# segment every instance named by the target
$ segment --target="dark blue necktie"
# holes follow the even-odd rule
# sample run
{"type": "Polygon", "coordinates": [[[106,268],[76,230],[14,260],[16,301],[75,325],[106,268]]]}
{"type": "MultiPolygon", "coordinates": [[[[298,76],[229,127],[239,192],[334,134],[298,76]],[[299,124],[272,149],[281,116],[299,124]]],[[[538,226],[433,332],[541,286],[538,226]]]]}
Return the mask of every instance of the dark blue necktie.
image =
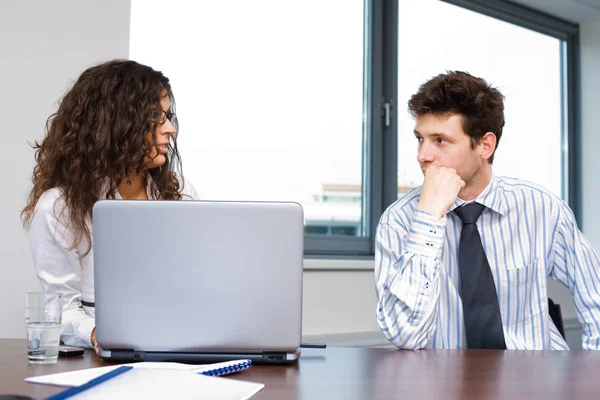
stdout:
{"type": "Polygon", "coordinates": [[[482,245],[481,238],[476,225],[477,220],[485,207],[478,203],[471,203],[454,210],[455,214],[462,220],[463,226],[461,233],[459,247],[459,259],[461,283],[461,294],[467,343],[468,349],[506,349],[501,317],[496,290],[492,273],[482,245]]]}

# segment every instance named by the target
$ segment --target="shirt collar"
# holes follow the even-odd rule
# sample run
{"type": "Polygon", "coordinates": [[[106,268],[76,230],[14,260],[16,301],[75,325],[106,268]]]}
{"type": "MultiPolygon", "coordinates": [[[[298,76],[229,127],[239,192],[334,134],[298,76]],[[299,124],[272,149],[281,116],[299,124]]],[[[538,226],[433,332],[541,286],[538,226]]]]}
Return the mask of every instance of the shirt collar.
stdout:
{"type": "Polygon", "coordinates": [[[493,173],[490,181],[486,187],[476,198],[471,201],[466,201],[461,199],[457,197],[453,205],[449,208],[448,213],[452,212],[456,208],[470,202],[476,202],[483,205],[487,208],[500,214],[500,215],[504,215],[506,211],[500,196],[498,192],[498,183],[496,178],[493,173]]]}

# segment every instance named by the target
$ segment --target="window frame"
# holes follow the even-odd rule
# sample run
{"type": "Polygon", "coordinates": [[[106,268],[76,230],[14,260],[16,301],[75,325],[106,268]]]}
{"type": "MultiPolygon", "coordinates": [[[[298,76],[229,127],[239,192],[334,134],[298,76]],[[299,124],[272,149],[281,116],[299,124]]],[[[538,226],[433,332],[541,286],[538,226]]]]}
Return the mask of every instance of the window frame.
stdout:
{"type": "Polygon", "coordinates": [[[562,198],[568,203],[574,214],[580,229],[582,229],[581,206],[581,133],[580,58],[579,25],[542,12],[526,6],[503,0],[488,1],[484,0],[440,0],[448,3],[556,38],[561,40],[561,93],[562,111],[561,120],[562,130],[561,134],[562,184],[562,198]]]}
{"type": "MultiPolygon", "coordinates": [[[[397,198],[398,140],[398,112],[404,112],[405,106],[397,104],[398,70],[398,0],[365,0],[364,25],[363,114],[365,118],[363,126],[362,197],[362,237],[328,236],[313,234],[305,234],[305,258],[349,258],[353,259],[372,258],[374,254],[376,228],[381,215],[397,198]]],[[[504,0],[441,0],[448,3],[556,38],[561,40],[561,95],[562,109],[561,124],[562,196],[572,209],[581,229],[581,194],[580,69],[579,25],[575,24],[536,10],[504,0]]]]}

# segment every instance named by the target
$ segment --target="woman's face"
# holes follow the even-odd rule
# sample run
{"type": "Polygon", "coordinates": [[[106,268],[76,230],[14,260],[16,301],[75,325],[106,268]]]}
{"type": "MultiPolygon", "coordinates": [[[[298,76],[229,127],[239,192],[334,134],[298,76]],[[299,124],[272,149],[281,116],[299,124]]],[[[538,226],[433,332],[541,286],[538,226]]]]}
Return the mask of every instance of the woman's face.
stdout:
{"type": "MultiPolygon", "coordinates": [[[[158,123],[156,133],[156,144],[154,141],[152,132],[148,133],[147,138],[150,142],[155,144],[152,149],[147,165],[148,169],[156,168],[162,166],[166,161],[166,155],[168,152],[168,145],[171,136],[176,133],[176,129],[169,119],[166,119],[164,123],[158,123]]],[[[165,118],[165,113],[169,112],[170,108],[170,100],[165,90],[161,99],[161,106],[163,113],[161,118],[165,118]]]]}

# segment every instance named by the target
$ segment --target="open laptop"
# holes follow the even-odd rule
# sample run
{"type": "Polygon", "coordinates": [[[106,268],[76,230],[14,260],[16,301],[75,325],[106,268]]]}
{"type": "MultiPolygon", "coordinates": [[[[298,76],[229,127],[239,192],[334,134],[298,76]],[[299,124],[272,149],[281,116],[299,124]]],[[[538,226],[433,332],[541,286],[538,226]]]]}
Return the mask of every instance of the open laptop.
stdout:
{"type": "Polygon", "coordinates": [[[299,358],[302,328],[303,210],[299,204],[290,202],[154,201],[105,200],[97,202],[93,209],[93,243],[97,341],[101,349],[100,355],[106,359],[124,361],[216,362],[237,359],[250,359],[254,362],[279,363],[293,362],[299,358]]]}

